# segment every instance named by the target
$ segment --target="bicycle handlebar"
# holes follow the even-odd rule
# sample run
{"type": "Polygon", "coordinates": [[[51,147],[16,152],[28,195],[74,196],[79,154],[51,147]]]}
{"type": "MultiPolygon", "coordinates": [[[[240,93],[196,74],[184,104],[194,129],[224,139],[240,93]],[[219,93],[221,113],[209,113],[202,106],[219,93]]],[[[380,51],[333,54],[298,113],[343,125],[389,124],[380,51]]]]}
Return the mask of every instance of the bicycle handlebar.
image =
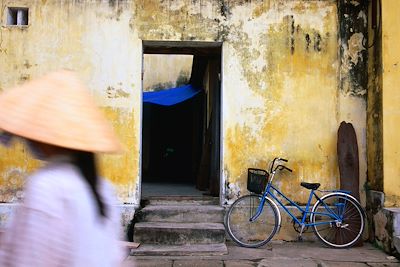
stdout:
{"type": "Polygon", "coordinates": [[[288,162],[288,160],[283,158],[276,157],[272,162],[270,169],[270,173],[271,172],[274,170],[275,162],[277,161],[281,161],[288,162]]]}
{"type": "Polygon", "coordinates": [[[285,169],[289,171],[289,172],[293,172],[291,171],[293,170],[285,166],[280,164],[275,167],[275,162],[278,161],[288,162],[288,160],[283,158],[276,157],[272,162],[270,170],[271,174],[274,171],[279,170],[283,170],[285,169]]]}
{"type": "Polygon", "coordinates": [[[274,169],[284,170],[285,169],[289,171],[289,172],[293,172],[291,171],[293,170],[283,165],[279,165],[274,169]]]}

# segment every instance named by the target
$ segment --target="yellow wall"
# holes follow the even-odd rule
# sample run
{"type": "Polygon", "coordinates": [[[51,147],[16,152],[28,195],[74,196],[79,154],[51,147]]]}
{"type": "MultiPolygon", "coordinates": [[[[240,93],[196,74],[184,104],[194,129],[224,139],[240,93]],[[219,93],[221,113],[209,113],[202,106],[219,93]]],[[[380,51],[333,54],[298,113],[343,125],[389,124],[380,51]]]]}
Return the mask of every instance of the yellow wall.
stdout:
{"type": "MultiPolygon", "coordinates": [[[[244,15],[231,20],[238,21],[237,37],[224,43],[224,87],[223,93],[224,105],[224,171],[229,180],[228,197],[236,195],[245,188],[246,167],[253,166],[265,168],[268,160],[278,155],[290,159],[289,164],[295,171],[282,177],[278,177],[277,183],[288,195],[301,202],[305,203],[308,192],[298,186],[301,181],[320,182],[323,188],[335,188],[339,186],[336,146],[338,126],[342,120],[353,123],[357,133],[360,155],[360,190],[364,193],[362,186],[365,181],[366,164],[365,159],[365,100],[361,97],[352,95],[350,84],[341,91],[338,80],[340,63],[338,56],[338,36],[337,6],[335,1],[292,1],[283,3],[283,1],[266,1],[264,4],[249,6],[247,12],[236,12],[244,15]],[[245,18],[248,13],[253,15],[251,21],[245,18]],[[295,49],[290,48],[293,42],[295,49]],[[236,66],[230,69],[225,66],[236,66]]],[[[357,44],[348,48],[346,58],[355,61],[359,58],[359,52],[365,48],[357,44]]],[[[236,13],[234,8],[231,13],[236,13]]]]}
{"type": "MultiPolygon", "coordinates": [[[[0,42],[0,86],[3,90],[23,81],[60,68],[66,68],[78,71],[89,87],[108,118],[112,121],[118,135],[125,145],[128,153],[116,156],[107,156],[101,159],[102,164],[101,169],[102,174],[113,181],[116,186],[121,202],[132,203],[137,201],[137,183],[139,179],[139,161],[141,81],[141,42],[129,25],[129,21],[132,15],[130,5],[126,2],[113,6],[107,2],[89,1],[53,1],[7,0],[1,2],[1,23],[5,26],[7,6],[29,7],[29,27],[1,27],[0,42]]],[[[0,188],[6,191],[16,191],[21,190],[23,179],[18,178],[18,183],[9,183],[8,177],[11,170],[20,170],[21,177],[25,176],[34,169],[37,164],[23,152],[16,151],[6,152],[2,148],[0,164],[0,188]]],[[[5,201],[13,201],[12,197],[6,197],[5,201]]]]}
{"type": "MultiPolygon", "coordinates": [[[[339,58],[337,1],[333,0],[317,1],[302,0],[230,1],[171,1],[146,0],[124,1],[74,1],[42,0],[33,1],[11,0],[2,2],[6,7],[9,2],[30,7],[31,25],[23,29],[1,27],[0,44],[0,71],[8,74],[0,76],[0,88],[6,88],[20,81],[55,68],[65,67],[78,70],[86,80],[106,114],[113,122],[118,134],[125,144],[128,152],[119,156],[107,156],[102,159],[102,173],[117,185],[121,202],[139,203],[140,176],[141,94],[142,40],[222,42],[222,180],[224,197],[230,201],[240,194],[246,193],[246,168],[251,167],[266,168],[267,162],[275,156],[287,157],[294,173],[279,177],[276,181],[288,195],[300,202],[305,202],[308,191],[300,189],[299,181],[320,182],[323,188],[335,188],[339,186],[336,145],[337,130],[342,119],[353,123],[356,129],[360,153],[360,190],[365,181],[366,165],[365,123],[366,109],[365,97],[351,94],[351,85],[339,83],[339,78],[347,75],[346,68],[359,59],[359,53],[366,48],[362,44],[363,35],[355,34],[345,49],[345,63],[339,58]]],[[[29,172],[23,160],[10,163],[0,159],[0,175],[3,179],[0,188],[10,188],[4,181],[8,168],[22,168],[24,173],[29,172]]],[[[8,152],[22,160],[25,156],[13,151],[8,152]]]]}
{"type": "Polygon", "coordinates": [[[400,149],[400,143],[398,140],[400,129],[400,115],[399,111],[400,97],[400,92],[399,88],[400,80],[400,52],[399,48],[400,36],[400,21],[399,14],[400,10],[398,1],[394,0],[382,0],[382,44],[383,48],[382,52],[383,68],[383,138],[384,176],[384,180],[385,206],[399,206],[400,204],[400,149]]]}
{"type": "Polygon", "coordinates": [[[157,54],[145,54],[143,60],[143,91],[152,91],[155,89],[162,89],[175,87],[184,84],[188,82],[190,78],[193,59],[193,55],[171,55],[165,54],[161,55],[157,54]]]}

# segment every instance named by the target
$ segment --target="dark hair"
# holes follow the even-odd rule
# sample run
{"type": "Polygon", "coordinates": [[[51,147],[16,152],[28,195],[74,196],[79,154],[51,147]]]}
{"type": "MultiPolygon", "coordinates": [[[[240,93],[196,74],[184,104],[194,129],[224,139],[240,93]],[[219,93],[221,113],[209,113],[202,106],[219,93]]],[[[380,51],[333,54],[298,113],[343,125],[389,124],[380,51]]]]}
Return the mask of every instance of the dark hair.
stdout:
{"type": "Polygon", "coordinates": [[[103,218],[107,217],[107,211],[105,206],[98,191],[98,181],[97,170],[94,153],[90,152],[80,151],[74,151],[73,154],[74,158],[74,162],[82,174],[86,181],[88,183],[97,203],[99,215],[103,218]]]}

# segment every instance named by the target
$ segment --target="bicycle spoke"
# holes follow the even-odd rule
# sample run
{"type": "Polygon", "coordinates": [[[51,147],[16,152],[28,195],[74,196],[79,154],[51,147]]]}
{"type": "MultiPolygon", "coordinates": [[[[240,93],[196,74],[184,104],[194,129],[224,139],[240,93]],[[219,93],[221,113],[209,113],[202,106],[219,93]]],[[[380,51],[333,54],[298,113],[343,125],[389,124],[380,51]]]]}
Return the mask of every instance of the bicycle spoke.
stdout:
{"type": "Polygon", "coordinates": [[[328,240],[332,240],[333,239],[327,237],[330,237],[335,236],[336,232],[333,231],[331,227],[331,230],[330,228],[326,236],[324,237],[328,240]]]}
{"type": "Polygon", "coordinates": [[[337,215],[341,219],[329,225],[329,227],[322,227],[319,223],[324,222],[322,216],[312,216],[312,223],[316,223],[313,227],[318,238],[328,245],[334,247],[347,247],[353,245],[361,236],[364,225],[364,218],[361,209],[357,203],[345,194],[342,193],[332,194],[323,199],[324,203],[319,201],[313,210],[313,212],[321,213],[323,211],[337,215]]]}
{"type": "Polygon", "coordinates": [[[270,202],[266,200],[264,204],[262,212],[254,219],[254,216],[257,214],[260,203],[262,199],[260,196],[250,195],[238,199],[229,209],[226,215],[225,222],[225,226],[229,235],[230,235],[235,242],[242,246],[249,247],[257,247],[261,246],[269,241],[275,233],[277,229],[277,212],[273,206],[271,206],[270,202]],[[250,218],[255,220],[251,221],[250,222],[250,218]]]}
{"type": "Polygon", "coordinates": [[[353,211],[353,213],[358,211],[356,209],[354,206],[351,206],[350,208],[346,210],[343,214],[343,216],[347,215],[350,211],[353,211]]]}
{"type": "Polygon", "coordinates": [[[351,228],[344,228],[346,231],[352,234],[353,234],[357,235],[358,233],[358,231],[350,229],[351,228]]]}

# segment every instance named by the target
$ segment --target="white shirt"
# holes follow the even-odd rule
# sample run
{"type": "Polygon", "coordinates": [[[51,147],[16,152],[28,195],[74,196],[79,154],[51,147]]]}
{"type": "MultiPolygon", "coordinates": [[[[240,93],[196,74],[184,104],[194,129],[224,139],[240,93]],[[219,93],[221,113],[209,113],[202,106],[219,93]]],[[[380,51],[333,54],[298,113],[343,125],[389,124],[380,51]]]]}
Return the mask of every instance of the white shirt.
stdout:
{"type": "Polygon", "coordinates": [[[0,266],[27,266],[31,267],[62,266],[80,267],[86,266],[107,267],[120,265],[122,258],[122,252],[117,241],[119,234],[119,215],[114,206],[115,202],[113,196],[111,185],[102,179],[99,180],[98,191],[106,208],[107,218],[100,217],[94,196],[89,186],[82,176],[79,170],[65,158],[58,158],[53,160],[46,166],[28,178],[24,201],[17,210],[10,223],[9,227],[0,239],[0,266]]]}

